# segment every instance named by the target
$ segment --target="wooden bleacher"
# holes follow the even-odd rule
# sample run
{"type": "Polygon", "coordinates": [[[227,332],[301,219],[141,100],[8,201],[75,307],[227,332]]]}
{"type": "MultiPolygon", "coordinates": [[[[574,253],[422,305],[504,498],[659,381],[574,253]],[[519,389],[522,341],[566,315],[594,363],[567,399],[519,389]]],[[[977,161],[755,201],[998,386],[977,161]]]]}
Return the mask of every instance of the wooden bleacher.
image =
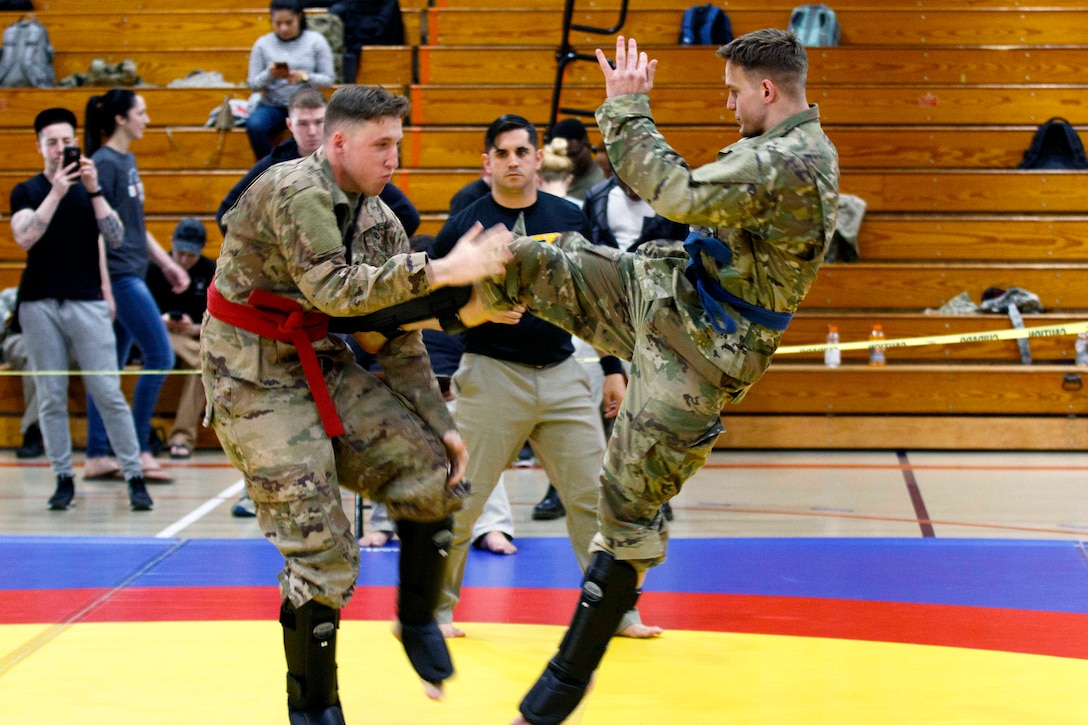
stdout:
{"type": "MultiPolygon", "coordinates": [[[[1008,329],[1004,315],[943,316],[923,313],[966,291],[977,302],[987,287],[1018,285],[1039,294],[1046,313],[1024,316],[1028,327],[1088,320],[1088,178],[1086,172],[1015,171],[1037,124],[1055,115],[1068,118],[1088,141],[1088,7],[1077,0],[1009,4],[1004,0],[842,0],[833,4],[843,29],[841,47],[810,49],[809,100],[819,104],[825,129],[840,152],[843,192],[861,196],[868,203],[857,264],[827,264],[784,338],[785,346],[820,343],[829,323],[838,325],[844,342],[863,339],[876,321],[894,338],[1008,329]]],[[[742,403],[725,410],[722,446],[769,447],[1084,449],[1088,444],[1087,394],[1079,385],[1069,337],[1044,337],[1030,341],[1035,364],[1023,367],[1015,341],[891,349],[887,368],[869,368],[863,352],[844,352],[842,368],[828,370],[816,354],[782,356],[742,403]]],[[[221,197],[252,163],[243,130],[227,132],[221,153],[214,153],[219,135],[202,126],[225,95],[243,99],[248,49],[268,27],[266,3],[192,0],[182,12],[163,0],[136,0],[119,13],[88,12],[84,0],[36,0],[57,52],[57,78],[86,69],[92,58],[136,60],[153,125],[135,148],[148,194],[148,229],[164,242],[179,218],[193,214],[205,222],[213,255],[221,240],[212,219],[221,197]],[[196,68],[221,71],[232,88],[168,89],[164,85],[196,68]]],[[[409,40],[402,48],[365,48],[359,82],[386,85],[410,96],[414,105],[395,182],[421,209],[425,234],[440,229],[451,194],[478,174],[484,127],[503,112],[519,112],[543,127],[548,121],[563,0],[527,0],[512,17],[508,0],[400,0],[409,40]]],[[[651,107],[666,138],[694,165],[705,163],[737,136],[721,79],[723,67],[710,48],[676,46],[679,18],[691,0],[649,0],[632,8],[624,31],[660,61],[651,107]]],[[[0,175],[0,195],[41,167],[27,128],[44,105],[67,105],[79,114],[93,89],[0,89],[0,134],[9,159],[0,175]]],[[[737,34],[765,26],[785,27],[792,0],[722,1],[737,34]]],[[[596,63],[572,63],[566,71],[562,105],[593,110],[604,97],[596,63]]],[[[0,385],[0,445],[16,445],[21,400],[13,378],[0,385]]],[[[17,281],[23,255],[0,224],[0,283],[17,281]]],[[[595,0],[576,12],[575,23],[611,26],[619,0],[595,0]]],[[[169,379],[158,409],[166,426],[181,382],[169,379]]],[[[573,34],[577,49],[612,48],[613,39],[573,34]]],[[[72,408],[82,411],[82,395],[73,381],[72,408]]],[[[215,445],[214,436],[205,430],[200,445],[215,445]]],[[[82,419],[72,421],[79,444],[82,419]]],[[[0,13],[5,25],[19,15],[0,13]]]]}

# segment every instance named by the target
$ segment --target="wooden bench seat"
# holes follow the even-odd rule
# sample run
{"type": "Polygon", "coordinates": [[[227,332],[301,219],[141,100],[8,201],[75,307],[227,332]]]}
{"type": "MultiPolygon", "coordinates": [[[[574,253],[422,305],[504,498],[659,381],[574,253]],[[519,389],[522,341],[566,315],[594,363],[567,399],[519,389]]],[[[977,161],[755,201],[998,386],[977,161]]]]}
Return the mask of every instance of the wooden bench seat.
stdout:
{"type": "MultiPolygon", "coordinates": [[[[893,127],[824,125],[825,130],[837,148],[841,169],[881,169],[904,168],[927,169],[1013,169],[1019,164],[1035,133],[1036,126],[936,126],[932,127],[898,126],[893,127]]],[[[461,168],[478,166],[482,155],[485,126],[410,126],[405,128],[401,160],[404,168],[461,168]]],[[[694,167],[714,161],[720,149],[740,139],[734,123],[701,126],[658,126],[667,141],[694,167]]],[[[591,119],[589,130],[592,143],[599,143],[600,138],[591,119]]],[[[1082,137],[1088,138],[1088,125],[1081,125],[1078,130],[1082,137]]]]}
{"type": "Polygon", "coordinates": [[[885,415],[906,414],[1002,415],[1012,412],[1024,415],[1088,415],[1088,393],[1083,389],[1070,390],[1064,380],[1065,375],[1079,373],[1088,378],[1088,369],[1070,365],[892,364],[877,368],[862,364],[830,369],[820,363],[785,364],[776,362],[742,402],[726,409],[725,413],[796,414],[820,413],[885,415]]]}
{"type": "MultiPolygon", "coordinates": [[[[898,170],[846,170],[841,173],[841,192],[861,196],[867,203],[869,212],[958,213],[1083,214],[1088,211],[1088,199],[1083,192],[1088,176],[1086,171],[1047,171],[934,170],[930,171],[898,170]]],[[[421,212],[444,212],[453,194],[479,176],[478,168],[468,169],[400,169],[394,177],[394,182],[413,202],[421,212]]],[[[0,173],[0,191],[4,176],[0,173]]]]}
{"type": "MultiPolygon", "coordinates": [[[[1036,84],[1067,83],[1088,74],[1088,47],[1056,48],[973,48],[869,46],[857,47],[809,48],[808,85],[853,84],[862,79],[875,84],[906,84],[929,83],[957,85],[1029,83],[1036,84]]],[[[534,47],[459,46],[423,46],[418,49],[419,84],[479,84],[506,85],[512,77],[525,84],[548,84],[554,82],[557,65],[554,44],[534,47]]],[[[724,62],[714,56],[714,46],[646,46],[645,51],[658,62],[654,85],[700,85],[724,74],[724,62]],[[692,68],[706,68],[706,73],[693,73],[692,68]]],[[[568,83],[602,83],[601,72],[596,62],[577,62],[566,66],[564,81],[568,83]]]]}
{"type": "MultiPolygon", "coordinates": [[[[250,49],[202,49],[197,56],[191,50],[131,50],[110,48],[106,53],[101,49],[89,51],[69,51],[58,49],[54,62],[57,81],[74,73],[85,73],[94,59],[99,58],[112,65],[128,59],[134,60],[142,84],[164,86],[172,81],[184,78],[193,70],[219,71],[227,83],[244,86],[248,75],[250,49]]],[[[366,46],[363,50],[363,60],[356,81],[361,84],[380,85],[407,85],[413,82],[414,52],[411,46],[366,46]]]]}
{"type": "Polygon", "coordinates": [[[802,304],[804,310],[820,309],[913,311],[936,308],[965,291],[976,303],[988,287],[1007,288],[1017,286],[1038,294],[1044,310],[1051,312],[1088,310],[1088,265],[1073,263],[926,263],[922,262],[886,263],[859,262],[850,264],[826,264],[821,267],[817,279],[802,304]]]}
{"type": "MultiPolygon", "coordinates": [[[[946,126],[951,125],[1036,125],[1054,116],[1063,116],[1076,125],[1088,125],[1088,85],[1038,86],[1031,85],[955,86],[932,84],[902,85],[857,85],[816,86],[808,88],[808,100],[819,105],[824,125],[946,126]]],[[[534,123],[544,126],[550,118],[552,86],[532,85],[487,86],[413,85],[410,89],[413,125],[485,125],[514,108],[534,123]]],[[[727,91],[717,80],[707,80],[708,85],[696,87],[657,86],[650,94],[654,118],[662,125],[733,125],[735,117],[726,107],[727,91]]],[[[602,84],[564,86],[559,106],[594,111],[605,98],[602,84]]]]}
{"type": "MultiPolygon", "coordinates": [[[[164,50],[195,51],[233,49],[249,51],[259,37],[272,31],[267,6],[262,9],[206,9],[195,13],[191,8],[160,10],[125,9],[112,12],[87,12],[91,7],[85,4],[79,12],[44,10],[34,12],[46,28],[53,46],[66,51],[139,50],[164,50]]],[[[401,7],[407,45],[422,44],[422,10],[401,7]]],[[[21,12],[1,12],[0,23],[5,26],[21,17],[21,12]]]]}
{"type": "MultiPolygon", "coordinates": [[[[960,8],[951,9],[891,8],[835,8],[842,31],[840,45],[1008,46],[1063,45],[1088,45],[1088,9],[1082,7],[1013,11],[1003,8],[960,8]]],[[[469,9],[436,7],[427,10],[425,44],[450,46],[479,44],[480,37],[495,45],[522,46],[539,44],[541,33],[550,30],[557,39],[562,26],[562,10],[517,9],[517,22],[511,22],[508,9],[469,9]]],[[[647,45],[676,44],[682,13],[675,9],[630,9],[622,34],[647,45]]],[[[763,28],[786,28],[789,21],[790,9],[730,7],[728,13],[735,36],[763,28]]],[[[617,13],[613,10],[585,11],[575,7],[573,23],[609,29],[616,23],[617,13]]],[[[614,48],[614,38],[572,31],[570,37],[571,44],[580,48],[614,48]]]]}

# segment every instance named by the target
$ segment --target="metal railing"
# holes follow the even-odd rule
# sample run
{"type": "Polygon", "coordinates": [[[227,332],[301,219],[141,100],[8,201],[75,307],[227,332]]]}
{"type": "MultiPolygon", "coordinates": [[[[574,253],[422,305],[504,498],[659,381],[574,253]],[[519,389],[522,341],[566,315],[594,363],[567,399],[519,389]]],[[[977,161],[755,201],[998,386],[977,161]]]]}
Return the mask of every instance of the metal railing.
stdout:
{"type": "Polygon", "coordinates": [[[581,116],[593,116],[595,110],[559,107],[565,69],[573,61],[588,61],[597,62],[597,56],[578,52],[570,43],[570,34],[571,30],[602,35],[613,35],[619,32],[625,23],[628,7],[628,0],[621,0],[618,19],[615,25],[609,28],[601,28],[573,23],[573,13],[576,0],[565,0],[561,44],[556,52],[557,66],[548,125],[548,131],[557,123],[559,113],[581,116]]]}

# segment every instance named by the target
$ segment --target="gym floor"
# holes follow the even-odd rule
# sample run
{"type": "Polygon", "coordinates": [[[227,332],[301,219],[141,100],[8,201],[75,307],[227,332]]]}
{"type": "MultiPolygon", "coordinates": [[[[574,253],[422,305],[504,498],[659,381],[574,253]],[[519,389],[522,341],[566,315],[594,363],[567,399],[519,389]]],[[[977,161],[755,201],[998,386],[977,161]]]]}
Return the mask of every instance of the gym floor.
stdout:
{"type": "MultiPolygon", "coordinates": [[[[592,693],[569,722],[608,725],[619,723],[1088,723],[1082,690],[1088,676],[1088,498],[1085,494],[1088,453],[718,451],[674,501],[669,560],[649,574],[640,606],[645,621],[667,628],[656,641],[613,640],[592,693]]],[[[229,509],[241,491],[240,476],[219,453],[200,453],[188,462],[163,461],[176,481],[149,487],[156,504],[152,513],[129,512],[124,482],[83,482],[77,473],[77,507],[63,513],[46,510],[54,479],[44,461],[22,462],[5,450],[0,453],[0,559],[0,710],[2,722],[120,724],[286,723],[283,654],[277,622],[279,553],[262,538],[253,519],[232,518],[229,509]]],[[[516,714],[517,703],[553,653],[573,610],[580,578],[561,521],[532,522],[529,514],[547,484],[540,468],[512,469],[507,477],[516,519],[518,554],[505,557],[474,550],[467,566],[464,597],[454,616],[468,636],[450,643],[457,671],[441,703],[428,702],[391,632],[396,578],[396,546],[364,551],[358,590],[344,614],[338,647],[341,694],[347,722],[389,725],[508,723],[516,714]]]]}

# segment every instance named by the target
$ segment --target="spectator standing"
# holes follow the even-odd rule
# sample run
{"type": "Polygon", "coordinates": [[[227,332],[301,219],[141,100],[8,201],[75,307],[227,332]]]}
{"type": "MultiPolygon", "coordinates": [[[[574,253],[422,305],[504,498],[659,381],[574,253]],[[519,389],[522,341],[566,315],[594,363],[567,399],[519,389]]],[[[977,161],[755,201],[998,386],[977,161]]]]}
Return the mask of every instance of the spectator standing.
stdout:
{"type": "MultiPolygon", "coordinates": [[[[121,245],[107,251],[107,262],[113,295],[116,302],[116,369],[124,369],[134,342],[139,349],[145,371],[165,371],[174,368],[174,356],[166,328],[145,281],[149,264],[153,263],[160,268],[173,289],[180,292],[189,286],[188,274],[163,249],[146,229],[144,222],[144,189],[130,145],[141,138],[149,122],[145,100],[131,90],[115,88],[101,96],[92,96],[86,107],[85,149],[95,164],[102,193],[121,219],[124,229],[121,245]]],[[[160,374],[142,374],[136,383],[132,406],[132,413],[141,450],[140,457],[144,476],[148,481],[168,482],[173,479],[157,462],[150,450],[151,420],[166,375],[160,374]]],[[[86,478],[107,478],[117,474],[117,465],[108,458],[109,447],[104,424],[93,400],[89,398],[87,456],[84,473],[86,478]]]]}
{"type": "MultiPolygon", "coordinates": [[[[70,352],[83,372],[116,371],[116,347],[111,323],[112,307],[103,240],[114,246],[122,244],[123,223],[104,195],[95,165],[86,157],[62,167],[63,148],[76,146],[76,116],[65,108],[49,108],[36,115],[34,126],[45,168],[42,173],[15,186],[11,194],[12,230],[16,243],[29,253],[20,284],[19,324],[23,330],[30,371],[68,370],[70,352]]],[[[142,476],[139,449],[132,414],[121,391],[119,375],[85,375],[82,379],[90,397],[101,406],[110,440],[121,462],[121,469],[128,483],[130,504],[134,510],[151,510],[153,503],[142,476]]],[[[66,510],[72,504],[75,492],[68,412],[68,377],[61,375],[41,375],[36,384],[44,446],[58,485],[48,504],[51,510],[66,510]]]]}
{"type": "Polygon", "coordinates": [[[258,38],[251,51],[249,60],[248,85],[252,91],[260,93],[260,100],[251,111],[246,123],[246,130],[255,159],[260,160],[272,151],[274,137],[286,128],[288,102],[297,90],[305,86],[318,88],[330,86],[336,81],[332,53],[327,40],[319,33],[306,29],[306,17],[302,3],[297,0],[272,0],[270,7],[272,31],[258,38]]]}
{"type": "Polygon", "coordinates": [[[549,145],[554,139],[562,138],[567,140],[567,153],[574,165],[573,173],[574,177],[568,191],[569,196],[583,200],[590,188],[604,179],[605,175],[595,158],[596,150],[590,143],[587,130],[584,124],[577,118],[568,118],[558,122],[552,127],[545,140],[549,145]]]}
{"type": "MultiPolygon", "coordinates": [[[[199,219],[189,217],[181,220],[173,231],[171,257],[189,274],[190,284],[183,292],[176,293],[158,268],[150,267],[148,275],[148,286],[160,310],[175,356],[188,369],[197,372],[201,367],[199,338],[202,319],[207,307],[207,290],[214,276],[216,266],[213,260],[203,255],[207,232],[199,219]]],[[[204,415],[205,395],[199,374],[186,375],[173,425],[167,438],[169,454],[172,459],[188,459],[195,448],[199,423],[204,415]]]]}
{"type": "MultiPolygon", "coordinates": [[[[453,611],[459,599],[467,552],[474,524],[501,475],[528,439],[549,478],[562,492],[568,512],[566,523],[575,556],[582,567],[588,562],[589,544],[596,526],[597,476],[604,453],[604,435],[596,402],[591,399],[587,374],[574,358],[570,334],[528,314],[515,325],[488,323],[465,332],[465,353],[453,380],[454,418],[470,453],[467,476],[476,492],[454,516],[453,538],[442,596],[435,614],[446,636],[464,636],[453,624],[453,611]]],[[[447,221],[435,239],[433,254],[440,259],[451,250],[460,236],[475,225],[505,225],[517,235],[549,235],[566,229],[587,233],[586,221],[577,207],[549,194],[537,193],[537,173],[542,156],[533,124],[519,115],[507,114],[495,120],[486,131],[484,160],[492,180],[490,193],[447,221]]],[[[619,629],[640,636],[661,632],[641,624],[634,609],[619,629]]],[[[616,359],[608,377],[612,395],[622,398],[623,374],[616,359]]]]}

